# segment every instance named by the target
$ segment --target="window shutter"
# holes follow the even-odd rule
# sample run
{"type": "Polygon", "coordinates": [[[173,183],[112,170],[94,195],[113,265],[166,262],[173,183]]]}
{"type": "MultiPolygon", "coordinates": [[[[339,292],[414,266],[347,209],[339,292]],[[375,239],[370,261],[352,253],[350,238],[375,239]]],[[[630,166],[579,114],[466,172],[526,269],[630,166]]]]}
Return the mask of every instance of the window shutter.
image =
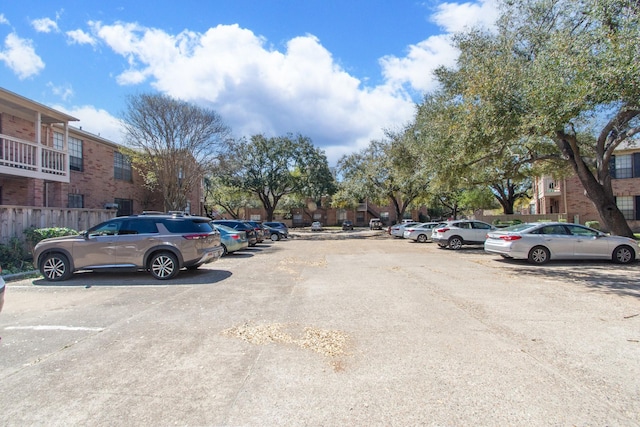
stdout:
{"type": "Polygon", "coordinates": [[[610,175],[612,179],[615,179],[616,177],[616,172],[615,157],[617,156],[611,156],[611,158],[609,168],[610,175]]]}
{"type": "Polygon", "coordinates": [[[635,196],[635,218],[636,220],[640,220],[640,196],[635,196]]]}
{"type": "Polygon", "coordinates": [[[633,177],[636,178],[640,178],[640,153],[634,153],[633,156],[633,177]]]}

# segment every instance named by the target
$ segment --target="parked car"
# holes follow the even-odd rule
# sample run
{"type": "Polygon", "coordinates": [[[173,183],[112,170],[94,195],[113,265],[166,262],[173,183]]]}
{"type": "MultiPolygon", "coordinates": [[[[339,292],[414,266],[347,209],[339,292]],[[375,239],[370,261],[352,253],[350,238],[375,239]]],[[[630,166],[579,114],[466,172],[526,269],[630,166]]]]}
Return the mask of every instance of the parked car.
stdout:
{"type": "Polygon", "coordinates": [[[484,244],[489,231],[495,230],[495,227],[490,224],[481,221],[473,220],[452,220],[440,225],[433,230],[432,236],[432,240],[438,244],[442,248],[449,248],[454,250],[458,250],[464,245],[477,245],[484,244]]]}
{"type": "Polygon", "coordinates": [[[323,229],[323,227],[321,223],[322,222],[316,221],[311,224],[311,231],[322,231],[323,229]]]}
{"type": "Polygon", "coordinates": [[[288,236],[289,232],[287,225],[281,222],[276,222],[270,221],[272,222],[263,222],[263,225],[272,228],[278,229],[282,231],[288,236]]]}
{"type": "Polygon", "coordinates": [[[221,240],[221,244],[223,248],[223,256],[228,254],[234,252],[247,248],[249,244],[245,231],[237,230],[234,229],[225,225],[212,223],[215,228],[220,232],[221,240]]]}
{"type": "Polygon", "coordinates": [[[382,223],[380,219],[375,218],[370,220],[369,225],[370,230],[381,230],[382,228],[382,223]]]}
{"type": "Polygon", "coordinates": [[[342,230],[352,230],[354,229],[353,222],[349,220],[344,220],[342,224],[342,230]]]}
{"type": "Polygon", "coordinates": [[[256,221],[248,220],[243,221],[253,227],[256,234],[256,238],[258,243],[262,243],[266,237],[267,235],[263,225],[260,223],[256,221]]]}
{"type": "Polygon", "coordinates": [[[411,226],[405,226],[403,236],[406,239],[410,239],[422,243],[426,242],[431,239],[433,229],[441,223],[435,222],[427,222],[425,223],[418,224],[411,226]]]}
{"type": "Polygon", "coordinates": [[[265,226],[264,224],[266,236],[269,236],[272,241],[279,241],[279,240],[288,238],[288,231],[285,225],[285,229],[272,227],[265,224],[265,226]]]}
{"type": "Polygon", "coordinates": [[[413,223],[400,223],[392,225],[389,230],[389,234],[390,234],[395,237],[402,238],[404,237],[404,230],[408,227],[409,227],[420,224],[416,222],[411,222],[413,223]]]}
{"type": "Polygon", "coordinates": [[[150,214],[118,217],[97,225],[77,235],[45,239],[38,243],[34,249],[34,262],[46,280],[59,281],[68,279],[75,271],[110,269],[143,270],[149,271],[154,278],[161,280],[171,279],[176,276],[181,268],[194,269],[205,263],[213,262],[221,257],[223,252],[219,233],[211,226],[209,218],[187,215],[150,214]]]}
{"type": "Polygon", "coordinates": [[[213,224],[221,224],[229,227],[239,231],[245,231],[247,235],[248,242],[250,247],[254,247],[258,242],[255,230],[255,228],[244,221],[238,220],[213,220],[213,224]]]}
{"type": "Polygon", "coordinates": [[[534,264],[543,264],[551,260],[567,259],[602,260],[611,260],[615,262],[625,264],[637,260],[640,252],[638,242],[633,239],[621,236],[611,236],[594,229],[577,224],[554,222],[547,223],[536,223],[520,224],[496,231],[489,232],[485,245],[485,252],[498,254],[506,258],[525,259],[534,264]]]}

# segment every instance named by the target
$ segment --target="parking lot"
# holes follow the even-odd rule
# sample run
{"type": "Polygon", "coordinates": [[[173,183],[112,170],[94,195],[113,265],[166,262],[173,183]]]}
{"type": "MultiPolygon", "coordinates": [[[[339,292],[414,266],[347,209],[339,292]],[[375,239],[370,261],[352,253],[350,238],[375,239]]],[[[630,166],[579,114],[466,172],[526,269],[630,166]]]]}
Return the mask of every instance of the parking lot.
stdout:
{"type": "Polygon", "coordinates": [[[157,281],[144,273],[78,273],[69,281],[54,284],[37,279],[8,282],[4,311],[0,315],[0,411],[5,425],[290,425],[294,426],[343,425],[521,425],[640,426],[640,264],[565,262],[534,266],[485,254],[479,246],[452,251],[387,236],[381,230],[301,232],[293,239],[264,243],[193,271],[183,271],[170,282],[157,281]]]}

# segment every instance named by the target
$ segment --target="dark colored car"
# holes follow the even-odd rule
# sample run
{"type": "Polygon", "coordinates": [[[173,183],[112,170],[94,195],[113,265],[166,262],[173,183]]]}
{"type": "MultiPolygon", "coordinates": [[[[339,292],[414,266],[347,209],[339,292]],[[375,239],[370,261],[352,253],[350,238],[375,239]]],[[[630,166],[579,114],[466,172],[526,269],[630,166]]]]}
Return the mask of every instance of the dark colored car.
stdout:
{"type": "Polygon", "coordinates": [[[148,270],[154,278],[161,280],[171,279],[176,276],[181,268],[196,269],[201,265],[219,259],[223,252],[219,232],[212,227],[209,218],[187,215],[148,214],[118,217],[97,225],[76,235],[45,239],[38,243],[34,249],[34,262],[46,280],[59,281],[68,279],[75,271],[115,269],[124,270],[148,270]]]}
{"type": "Polygon", "coordinates": [[[263,242],[267,234],[262,224],[256,221],[248,220],[243,221],[245,222],[253,227],[256,234],[257,242],[259,243],[263,242]]]}
{"type": "Polygon", "coordinates": [[[273,222],[263,222],[263,225],[272,228],[278,229],[284,232],[284,233],[288,235],[289,231],[287,225],[281,222],[275,222],[271,221],[273,222]]]}
{"type": "Polygon", "coordinates": [[[353,222],[349,220],[344,220],[342,224],[342,230],[353,230],[354,226],[353,227],[353,222]]]}
{"type": "Polygon", "coordinates": [[[288,231],[284,230],[281,228],[276,228],[263,224],[265,228],[266,235],[268,235],[272,241],[277,241],[279,240],[288,238],[288,231]]]}
{"type": "Polygon", "coordinates": [[[239,231],[245,231],[247,235],[248,242],[250,247],[256,246],[258,242],[256,232],[254,227],[246,222],[241,220],[214,220],[213,223],[216,224],[221,224],[239,231]]]}

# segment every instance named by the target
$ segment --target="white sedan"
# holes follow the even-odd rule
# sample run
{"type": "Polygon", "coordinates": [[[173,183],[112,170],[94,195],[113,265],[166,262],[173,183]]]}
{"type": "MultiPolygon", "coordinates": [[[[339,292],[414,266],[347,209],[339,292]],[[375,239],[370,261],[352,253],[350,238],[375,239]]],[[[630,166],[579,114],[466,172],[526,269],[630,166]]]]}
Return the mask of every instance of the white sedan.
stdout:
{"type": "Polygon", "coordinates": [[[403,237],[406,239],[410,239],[420,243],[423,243],[431,240],[433,229],[441,223],[435,222],[427,222],[406,227],[404,229],[403,237]]]}
{"type": "Polygon", "coordinates": [[[550,260],[562,259],[609,260],[623,264],[630,263],[638,259],[640,248],[637,241],[626,237],[609,235],[582,225],[566,223],[531,223],[515,225],[498,231],[492,231],[488,233],[484,246],[485,252],[498,254],[505,258],[526,259],[535,264],[543,264],[550,260]]]}
{"type": "Polygon", "coordinates": [[[407,227],[419,224],[420,223],[414,222],[410,222],[412,223],[400,223],[392,225],[389,230],[390,235],[394,236],[395,237],[403,238],[404,236],[404,231],[407,227]]]}

